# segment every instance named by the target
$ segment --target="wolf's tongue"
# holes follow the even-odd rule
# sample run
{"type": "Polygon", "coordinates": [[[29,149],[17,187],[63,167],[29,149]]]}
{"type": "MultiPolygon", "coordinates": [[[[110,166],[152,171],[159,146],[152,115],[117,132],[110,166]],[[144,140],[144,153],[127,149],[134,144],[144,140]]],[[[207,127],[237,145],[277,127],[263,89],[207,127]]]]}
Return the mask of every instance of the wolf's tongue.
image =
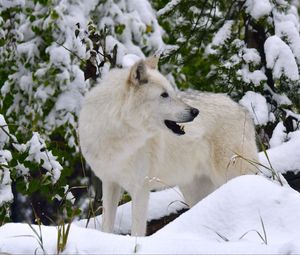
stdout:
{"type": "Polygon", "coordinates": [[[181,135],[185,134],[184,129],[179,125],[175,122],[174,121],[166,120],[164,122],[166,126],[176,134],[181,135]]]}

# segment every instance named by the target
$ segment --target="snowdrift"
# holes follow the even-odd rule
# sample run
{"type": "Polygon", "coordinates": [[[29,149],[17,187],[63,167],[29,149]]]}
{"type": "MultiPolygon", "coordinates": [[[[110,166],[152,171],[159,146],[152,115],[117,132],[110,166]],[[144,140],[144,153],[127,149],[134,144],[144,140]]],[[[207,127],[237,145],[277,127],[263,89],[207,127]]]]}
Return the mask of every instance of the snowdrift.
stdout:
{"type": "MultiPolygon", "coordinates": [[[[83,227],[86,222],[80,222],[71,226],[68,242],[63,254],[76,254],[149,253],[187,254],[196,253],[244,253],[251,254],[300,253],[300,245],[299,241],[300,231],[300,194],[287,186],[283,187],[261,176],[242,176],[232,180],[204,199],[191,209],[150,237],[134,237],[103,233],[98,230],[83,227]]],[[[37,237],[27,224],[10,223],[0,227],[0,252],[23,254],[41,254],[45,253],[50,254],[56,253],[56,247],[57,231],[56,227],[42,226],[43,251],[38,242],[37,237]]],[[[171,211],[178,210],[181,203],[169,204],[174,194],[173,201],[178,201],[179,192],[172,190],[158,192],[151,196],[149,217],[159,217],[161,213],[165,215],[166,209],[171,211]],[[152,215],[151,210],[157,213],[152,215]]],[[[126,204],[119,213],[124,213],[126,220],[116,228],[123,232],[128,226],[130,204],[126,204]]],[[[34,226],[38,232],[38,227],[34,226]]]]}

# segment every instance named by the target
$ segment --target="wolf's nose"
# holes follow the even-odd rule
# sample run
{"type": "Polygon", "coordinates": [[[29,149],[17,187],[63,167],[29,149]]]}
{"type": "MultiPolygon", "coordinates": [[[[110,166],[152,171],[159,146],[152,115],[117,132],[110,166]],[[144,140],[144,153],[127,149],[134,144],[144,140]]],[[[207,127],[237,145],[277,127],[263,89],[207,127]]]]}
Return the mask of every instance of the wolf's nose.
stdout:
{"type": "Polygon", "coordinates": [[[199,114],[199,110],[195,108],[192,108],[191,110],[191,114],[194,118],[199,114]]]}

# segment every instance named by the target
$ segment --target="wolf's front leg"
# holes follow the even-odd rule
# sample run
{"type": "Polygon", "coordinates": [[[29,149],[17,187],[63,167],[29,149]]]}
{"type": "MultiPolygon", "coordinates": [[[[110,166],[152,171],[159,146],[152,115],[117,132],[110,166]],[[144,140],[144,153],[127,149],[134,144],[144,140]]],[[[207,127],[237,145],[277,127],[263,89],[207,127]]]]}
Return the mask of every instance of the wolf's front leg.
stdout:
{"type": "Polygon", "coordinates": [[[113,182],[105,181],[102,182],[103,196],[103,204],[102,225],[102,231],[112,233],[114,228],[114,225],[118,203],[122,192],[122,188],[117,184],[113,182]]]}
{"type": "Polygon", "coordinates": [[[142,188],[136,191],[132,194],[132,221],[131,236],[143,236],[146,234],[147,218],[148,207],[149,199],[149,191],[148,187],[142,187],[142,188]]]}

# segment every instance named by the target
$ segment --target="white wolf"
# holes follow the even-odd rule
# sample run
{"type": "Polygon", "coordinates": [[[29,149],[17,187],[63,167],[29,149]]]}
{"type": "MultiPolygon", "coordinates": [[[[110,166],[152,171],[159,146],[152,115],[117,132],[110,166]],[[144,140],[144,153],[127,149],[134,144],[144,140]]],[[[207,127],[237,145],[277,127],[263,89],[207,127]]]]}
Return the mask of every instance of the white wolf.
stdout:
{"type": "Polygon", "coordinates": [[[242,174],[254,172],[255,168],[244,160],[236,160],[233,165],[229,163],[233,156],[237,153],[251,160],[257,160],[257,151],[253,124],[246,110],[224,95],[193,92],[176,92],[167,80],[156,68],[157,58],[149,58],[137,63],[129,69],[114,69],[104,78],[100,85],[95,87],[86,95],[79,118],[79,131],[80,143],[84,157],[95,173],[103,182],[103,220],[102,229],[106,232],[113,232],[116,210],[123,188],[132,196],[132,235],[144,235],[146,230],[147,208],[150,190],[161,187],[178,185],[184,195],[186,202],[191,206],[231,178],[242,174]],[[177,123],[185,123],[184,127],[177,123]]]}

